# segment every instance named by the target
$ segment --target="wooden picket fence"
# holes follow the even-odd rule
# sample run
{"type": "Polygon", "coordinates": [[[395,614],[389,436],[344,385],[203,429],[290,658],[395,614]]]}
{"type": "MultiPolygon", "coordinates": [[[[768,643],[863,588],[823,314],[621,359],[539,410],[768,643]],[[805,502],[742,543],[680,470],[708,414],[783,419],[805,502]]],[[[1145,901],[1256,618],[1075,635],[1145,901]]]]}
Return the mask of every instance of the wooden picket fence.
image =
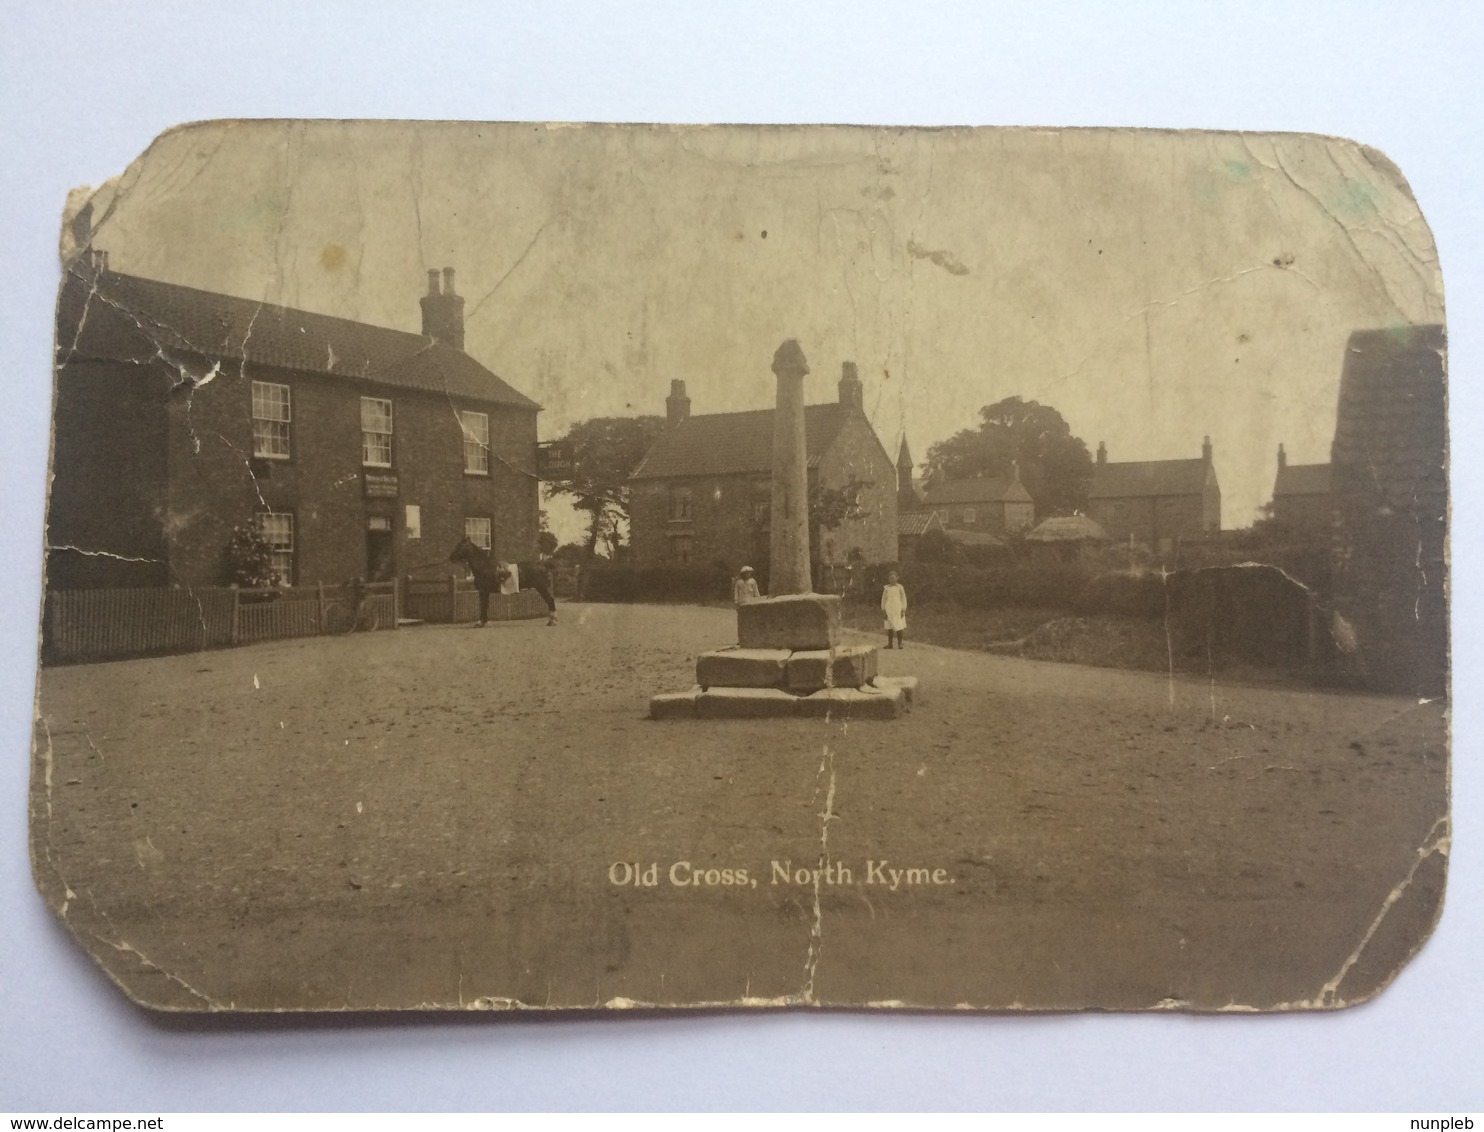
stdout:
{"type": "MultiPolygon", "coordinates": [[[[42,660],[47,665],[91,662],[161,654],[190,652],[269,640],[316,635],[326,631],[326,612],[332,604],[354,602],[353,591],[347,586],[319,585],[291,589],[247,590],[225,587],[177,588],[138,588],[47,592],[43,623],[42,660]]],[[[376,628],[396,628],[400,603],[396,582],[367,584],[367,606],[376,613],[376,628]]]]}

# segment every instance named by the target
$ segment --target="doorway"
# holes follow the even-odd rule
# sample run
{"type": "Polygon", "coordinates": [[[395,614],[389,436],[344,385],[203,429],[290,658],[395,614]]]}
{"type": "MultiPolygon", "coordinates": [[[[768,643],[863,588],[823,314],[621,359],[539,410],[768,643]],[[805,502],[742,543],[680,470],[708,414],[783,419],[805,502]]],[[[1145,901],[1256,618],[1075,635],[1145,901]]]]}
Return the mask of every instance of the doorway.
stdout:
{"type": "Polygon", "coordinates": [[[370,516],[367,523],[367,544],[366,575],[368,582],[386,582],[395,578],[395,545],[391,518],[384,516],[370,516]]]}

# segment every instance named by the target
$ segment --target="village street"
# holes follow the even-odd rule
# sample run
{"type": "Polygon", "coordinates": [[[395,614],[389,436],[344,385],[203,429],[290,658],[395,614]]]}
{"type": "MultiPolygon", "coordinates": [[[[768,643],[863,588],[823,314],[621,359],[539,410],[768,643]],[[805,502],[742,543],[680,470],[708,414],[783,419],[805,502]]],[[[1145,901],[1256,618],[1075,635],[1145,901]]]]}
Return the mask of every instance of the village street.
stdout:
{"type": "Polygon", "coordinates": [[[916,710],[896,723],[814,721],[649,722],[648,696],[689,687],[696,652],[734,640],[732,612],[694,607],[567,605],[555,629],[536,621],[476,627],[442,625],[42,671],[32,826],[39,880],[81,939],[138,998],[173,1008],[374,1007],[768,1001],[1114,1008],[1326,1005],[1368,997],[1424,936],[1441,900],[1445,854],[1419,852],[1447,835],[1445,705],[1398,698],[1256,687],[1000,657],[915,644],[880,655],[884,675],[915,673],[923,684],[916,710]]]}

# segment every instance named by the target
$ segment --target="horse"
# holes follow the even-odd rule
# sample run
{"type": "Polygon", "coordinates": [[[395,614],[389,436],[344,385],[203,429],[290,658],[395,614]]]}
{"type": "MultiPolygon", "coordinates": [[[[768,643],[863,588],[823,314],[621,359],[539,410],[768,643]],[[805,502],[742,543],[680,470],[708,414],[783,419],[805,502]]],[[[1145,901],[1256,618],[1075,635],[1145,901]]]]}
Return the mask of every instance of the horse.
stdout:
{"type": "MultiPolygon", "coordinates": [[[[450,562],[462,563],[470,572],[480,596],[479,625],[487,625],[490,593],[499,592],[503,582],[510,577],[510,570],[503,564],[496,561],[491,554],[465,537],[454,549],[449,558],[450,562]]],[[[557,625],[556,605],[552,594],[550,572],[544,564],[537,562],[521,562],[515,564],[519,589],[534,589],[545,601],[549,615],[547,625],[557,625]]]]}

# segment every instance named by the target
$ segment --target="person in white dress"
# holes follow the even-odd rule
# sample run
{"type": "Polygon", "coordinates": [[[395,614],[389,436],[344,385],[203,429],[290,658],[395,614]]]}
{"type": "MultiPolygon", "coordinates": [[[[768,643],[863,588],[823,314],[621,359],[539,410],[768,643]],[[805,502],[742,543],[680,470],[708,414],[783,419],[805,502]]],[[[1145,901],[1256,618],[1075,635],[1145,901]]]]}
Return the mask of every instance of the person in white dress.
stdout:
{"type": "Polygon", "coordinates": [[[900,583],[898,574],[893,570],[888,575],[882,594],[881,607],[884,614],[887,637],[887,648],[903,648],[903,636],[906,626],[907,599],[904,586],[900,583]]]}
{"type": "Polygon", "coordinates": [[[734,604],[739,606],[747,602],[760,599],[760,592],[758,584],[754,576],[753,568],[749,566],[743,566],[733,583],[733,590],[734,604]]]}

